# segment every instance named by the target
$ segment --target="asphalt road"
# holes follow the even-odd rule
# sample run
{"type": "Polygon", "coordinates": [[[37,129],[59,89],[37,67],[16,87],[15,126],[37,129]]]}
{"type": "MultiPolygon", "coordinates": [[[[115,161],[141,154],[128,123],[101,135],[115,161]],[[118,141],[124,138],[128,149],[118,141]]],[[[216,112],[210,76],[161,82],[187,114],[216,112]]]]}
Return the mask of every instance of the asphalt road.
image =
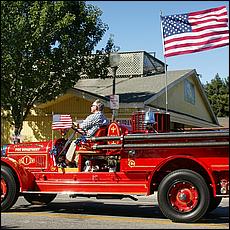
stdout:
{"type": "Polygon", "coordinates": [[[170,220],[164,217],[157,205],[156,194],[148,197],[138,197],[139,201],[134,201],[128,198],[120,200],[100,200],[93,198],[70,198],[66,195],[59,195],[53,202],[46,206],[36,205],[31,205],[21,197],[9,212],[1,213],[1,228],[4,229],[229,229],[229,198],[224,198],[218,208],[204,217],[199,222],[191,224],[179,223],[174,223],[170,220]]]}

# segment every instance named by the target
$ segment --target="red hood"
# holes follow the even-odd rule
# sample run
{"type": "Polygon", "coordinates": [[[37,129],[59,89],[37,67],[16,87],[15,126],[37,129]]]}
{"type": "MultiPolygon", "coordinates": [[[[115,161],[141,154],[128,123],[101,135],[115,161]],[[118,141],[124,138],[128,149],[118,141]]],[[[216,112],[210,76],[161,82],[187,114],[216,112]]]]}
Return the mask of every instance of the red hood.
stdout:
{"type": "Polygon", "coordinates": [[[52,147],[52,141],[50,140],[51,141],[39,142],[27,142],[15,144],[8,144],[6,148],[6,155],[9,154],[14,154],[23,153],[27,154],[34,153],[45,153],[49,152],[52,147]]]}

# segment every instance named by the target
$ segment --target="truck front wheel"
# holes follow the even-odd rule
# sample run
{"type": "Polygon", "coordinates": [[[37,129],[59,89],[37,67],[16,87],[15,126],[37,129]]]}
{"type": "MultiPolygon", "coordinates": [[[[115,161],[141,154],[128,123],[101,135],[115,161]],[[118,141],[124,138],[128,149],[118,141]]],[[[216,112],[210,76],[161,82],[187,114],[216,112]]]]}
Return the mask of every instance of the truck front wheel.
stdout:
{"type": "Polygon", "coordinates": [[[199,174],[191,170],[182,169],[174,171],[168,174],[161,182],[158,189],[158,201],[159,207],[164,215],[168,218],[175,222],[186,222],[188,223],[195,222],[204,216],[209,206],[210,199],[210,195],[208,187],[203,177],[199,174]]]}
{"type": "Polygon", "coordinates": [[[6,211],[12,207],[16,202],[18,198],[19,194],[19,189],[17,186],[17,184],[14,176],[12,171],[9,167],[2,165],[1,168],[1,211],[6,211]]]}
{"type": "Polygon", "coordinates": [[[28,193],[23,195],[26,200],[27,201],[32,204],[41,205],[47,204],[54,200],[57,195],[58,194],[45,194],[37,193],[33,194],[28,193]]]}

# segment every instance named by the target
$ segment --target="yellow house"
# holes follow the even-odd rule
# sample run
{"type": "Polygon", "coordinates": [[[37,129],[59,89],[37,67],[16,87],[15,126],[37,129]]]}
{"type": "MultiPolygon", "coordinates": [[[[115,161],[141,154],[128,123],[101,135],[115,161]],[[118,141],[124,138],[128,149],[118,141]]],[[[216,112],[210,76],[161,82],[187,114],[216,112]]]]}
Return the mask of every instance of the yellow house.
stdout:
{"type": "MultiPolygon", "coordinates": [[[[210,105],[195,69],[167,71],[167,99],[166,94],[164,64],[153,56],[143,51],[138,52],[130,52],[120,53],[121,57],[121,63],[118,68],[116,80],[116,94],[119,95],[119,110],[117,111],[116,120],[123,123],[129,124],[133,112],[139,110],[144,110],[163,111],[167,110],[170,114],[171,128],[173,130],[180,128],[193,127],[215,127],[220,125],[210,105]]],[[[43,104],[36,105],[32,113],[24,123],[23,129],[21,133],[22,137],[22,141],[30,141],[45,140],[60,136],[59,132],[51,130],[52,118],[52,114],[70,114],[73,120],[82,121],[90,112],[90,104],[99,97],[105,105],[105,115],[111,119],[112,115],[110,107],[110,96],[112,93],[113,79],[110,72],[107,78],[103,79],[93,79],[83,78],[77,82],[75,86],[67,91],[66,94],[60,96],[56,99],[43,104]]]]}

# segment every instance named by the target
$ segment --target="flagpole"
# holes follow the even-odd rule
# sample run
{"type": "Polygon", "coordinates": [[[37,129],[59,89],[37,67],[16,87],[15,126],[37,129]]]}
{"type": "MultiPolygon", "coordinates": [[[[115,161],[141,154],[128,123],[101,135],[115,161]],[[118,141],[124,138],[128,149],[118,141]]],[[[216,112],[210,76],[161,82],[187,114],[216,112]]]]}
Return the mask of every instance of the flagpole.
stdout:
{"type": "MultiPolygon", "coordinates": [[[[166,58],[164,54],[164,58],[165,72],[165,110],[167,114],[168,108],[168,89],[167,84],[168,86],[167,79],[167,67],[166,58]]],[[[162,38],[163,50],[163,54],[165,49],[164,47],[164,43],[163,32],[162,21],[162,17],[161,19],[162,16],[162,11],[160,11],[161,13],[160,15],[161,17],[160,16],[161,22],[161,32],[162,38]]]]}
{"type": "MultiPolygon", "coordinates": [[[[53,128],[51,127],[52,131],[52,150],[53,148],[54,133],[53,128]]],[[[53,118],[54,112],[52,110],[52,121],[53,123],[53,118]]],[[[52,122],[51,125],[52,126],[52,122]]]]}

